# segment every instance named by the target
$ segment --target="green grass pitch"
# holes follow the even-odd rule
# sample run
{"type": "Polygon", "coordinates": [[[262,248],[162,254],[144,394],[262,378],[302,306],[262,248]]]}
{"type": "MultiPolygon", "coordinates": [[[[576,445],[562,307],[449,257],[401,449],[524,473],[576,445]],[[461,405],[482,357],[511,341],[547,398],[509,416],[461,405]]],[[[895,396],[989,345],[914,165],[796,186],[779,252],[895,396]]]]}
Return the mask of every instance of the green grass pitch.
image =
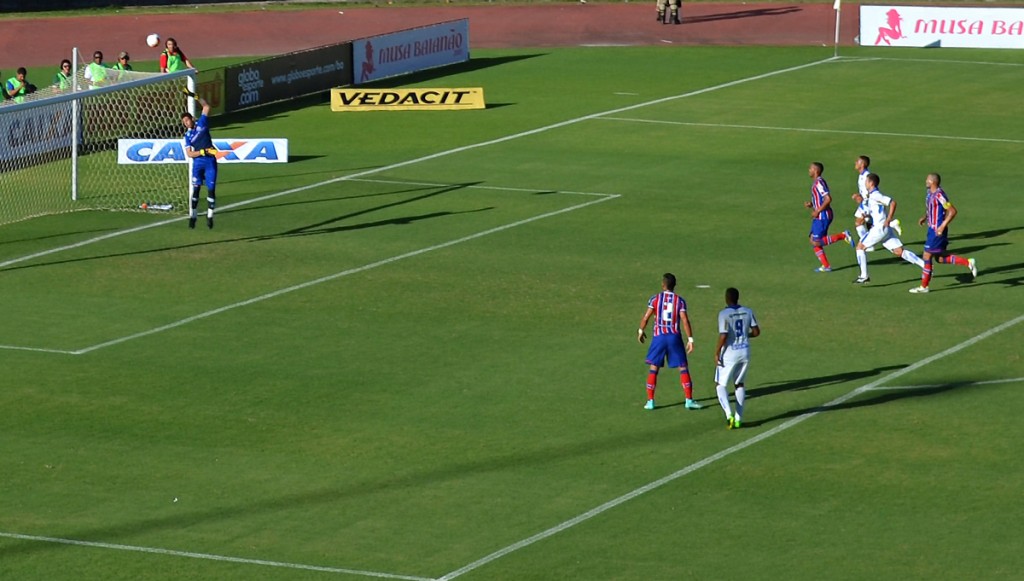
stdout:
{"type": "Polygon", "coordinates": [[[1022,568],[1019,510],[1024,363],[1021,359],[1024,220],[1019,194],[1024,125],[1017,111],[1024,62],[1015,51],[845,50],[838,60],[825,48],[605,48],[475,51],[468,66],[405,79],[410,86],[484,87],[489,109],[469,112],[332,113],[320,97],[214,120],[213,135],[290,138],[289,165],[222,165],[216,229],[187,230],[183,217],[85,211],[34,219],[0,227],[1,297],[0,579],[611,579],[1013,579],[1022,568]],[[860,288],[853,253],[844,243],[826,248],[836,271],[821,275],[807,240],[808,163],[823,161],[837,211],[833,233],[852,226],[855,157],[868,154],[886,192],[898,201],[908,248],[921,251],[924,177],[936,171],[960,213],[953,225],[952,251],[977,258],[982,273],[974,283],[964,268],[936,264],[931,295],[912,295],[920,270],[881,251],[869,255],[872,283],[860,288]],[[696,350],[689,358],[701,411],[685,411],[675,372],[661,372],[657,411],[644,412],[644,348],[635,342],[636,325],[665,271],[676,273],[694,325],[696,350]],[[727,431],[712,386],[715,318],[730,285],[758,315],[764,334],[754,341],[745,429],[727,431]]]}

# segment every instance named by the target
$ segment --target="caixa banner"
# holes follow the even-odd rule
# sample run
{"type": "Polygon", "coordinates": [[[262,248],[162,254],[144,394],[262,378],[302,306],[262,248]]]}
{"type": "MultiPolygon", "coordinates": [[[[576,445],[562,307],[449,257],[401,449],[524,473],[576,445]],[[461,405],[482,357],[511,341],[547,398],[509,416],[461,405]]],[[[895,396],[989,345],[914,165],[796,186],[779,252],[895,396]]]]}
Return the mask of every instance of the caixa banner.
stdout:
{"type": "MultiPolygon", "coordinates": [[[[288,139],[213,139],[218,163],[286,163],[288,159],[288,139]]],[[[118,164],[187,163],[183,139],[118,139],[118,164]]]]}

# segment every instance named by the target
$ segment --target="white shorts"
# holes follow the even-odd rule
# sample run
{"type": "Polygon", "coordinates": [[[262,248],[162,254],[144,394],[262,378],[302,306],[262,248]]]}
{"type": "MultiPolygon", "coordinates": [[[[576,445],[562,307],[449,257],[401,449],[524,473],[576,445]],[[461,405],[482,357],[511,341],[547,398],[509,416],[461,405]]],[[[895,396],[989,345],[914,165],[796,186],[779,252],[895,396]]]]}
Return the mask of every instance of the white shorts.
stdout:
{"type": "Polygon", "coordinates": [[[715,376],[716,384],[720,386],[727,386],[730,382],[736,385],[745,383],[745,378],[749,364],[749,352],[744,351],[740,352],[732,351],[727,349],[722,359],[722,364],[716,367],[715,376]]]}
{"type": "Polygon", "coordinates": [[[882,244],[887,250],[892,251],[903,246],[901,241],[891,227],[873,227],[864,237],[860,242],[865,248],[882,244]]]}

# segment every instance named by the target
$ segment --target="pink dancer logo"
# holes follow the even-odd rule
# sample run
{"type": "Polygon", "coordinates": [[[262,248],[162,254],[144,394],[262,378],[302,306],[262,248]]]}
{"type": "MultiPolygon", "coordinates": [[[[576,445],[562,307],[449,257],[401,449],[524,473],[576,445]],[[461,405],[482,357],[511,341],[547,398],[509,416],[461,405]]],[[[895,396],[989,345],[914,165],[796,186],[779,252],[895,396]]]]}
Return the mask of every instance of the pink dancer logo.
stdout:
{"type": "Polygon", "coordinates": [[[365,57],[362,64],[361,75],[361,82],[365,82],[370,79],[375,71],[374,58],[374,49],[371,42],[367,40],[365,47],[365,57]]]}
{"type": "Polygon", "coordinates": [[[887,26],[880,26],[878,29],[879,33],[874,45],[878,45],[883,42],[887,45],[891,45],[890,40],[898,40],[907,37],[903,36],[901,23],[903,19],[896,9],[890,9],[886,14],[886,21],[887,26]]]}

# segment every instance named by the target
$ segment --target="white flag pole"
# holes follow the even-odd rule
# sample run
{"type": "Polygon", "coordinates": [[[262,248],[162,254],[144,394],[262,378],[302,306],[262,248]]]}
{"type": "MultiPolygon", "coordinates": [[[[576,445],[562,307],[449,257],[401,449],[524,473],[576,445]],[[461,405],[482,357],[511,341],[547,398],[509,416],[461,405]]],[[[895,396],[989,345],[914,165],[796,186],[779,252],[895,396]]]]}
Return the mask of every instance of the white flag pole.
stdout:
{"type": "Polygon", "coordinates": [[[838,50],[840,35],[840,26],[841,4],[841,0],[835,0],[834,3],[833,8],[836,14],[835,23],[834,52],[834,57],[838,57],[838,50]]]}

